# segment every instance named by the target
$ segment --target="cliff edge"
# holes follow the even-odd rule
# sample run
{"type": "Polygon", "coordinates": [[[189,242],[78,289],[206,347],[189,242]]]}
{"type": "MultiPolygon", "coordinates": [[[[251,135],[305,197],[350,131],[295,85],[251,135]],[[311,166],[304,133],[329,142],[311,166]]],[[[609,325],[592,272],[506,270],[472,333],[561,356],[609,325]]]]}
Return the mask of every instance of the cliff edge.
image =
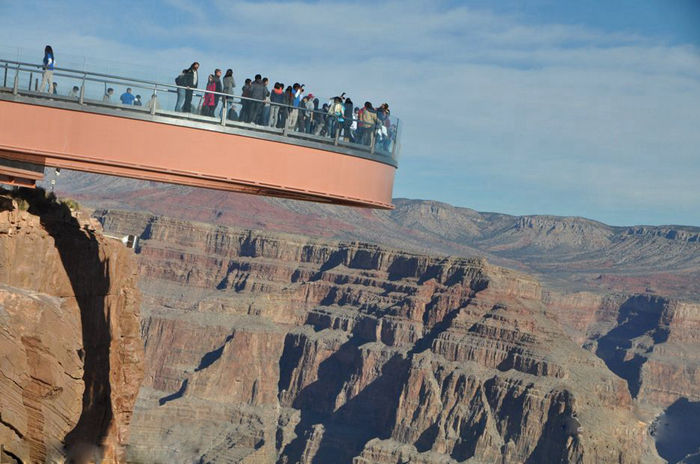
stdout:
{"type": "Polygon", "coordinates": [[[128,428],[137,394],[143,377],[143,350],[139,330],[140,296],[136,288],[136,269],[132,254],[119,242],[102,237],[98,223],[76,217],[67,206],[41,191],[0,192],[0,440],[1,462],[63,462],[67,457],[76,462],[95,460],[103,462],[124,462],[128,428]]]}

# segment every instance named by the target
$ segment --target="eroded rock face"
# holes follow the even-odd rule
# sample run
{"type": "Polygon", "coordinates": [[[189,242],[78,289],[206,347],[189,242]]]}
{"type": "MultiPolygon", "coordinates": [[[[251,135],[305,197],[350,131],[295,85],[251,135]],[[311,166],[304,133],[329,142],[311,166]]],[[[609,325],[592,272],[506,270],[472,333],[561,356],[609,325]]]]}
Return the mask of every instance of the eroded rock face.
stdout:
{"type": "Polygon", "coordinates": [[[13,458],[25,462],[61,462],[67,455],[79,461],[86,456],[99,456],[107,462],[125,462],[124,447],[128,438],[128,426],[143,373],[143,350],[139,332],[139,300],[133,257],[119,242],[106,239],[88,222],[76,220],[66,207],[43,198],[43,193],[33,192],[28,194],[27,211],[20,210],[18,200],[8,195],[0,197],[0,440],[3,445],[3,459],[13,458]]]}
{"type": "Polygon", "coordinates": [[[549,312],[541,285],[531,276],[491,265],[481,259],[431,257],[357,243],[320,242],[293,235],[259,233],[129,213],[129,225],[104,219],[111,229],[144,234],[139,257],[144,319],[142,328],[150,370],[138,398],[128,456],[138,462],[335,462],[339,463],[456,462],[633,462],[658,459],[624,380],[613,374],[600,359],[571,339],[549,312]],[[141,231],[119,229],[141,223],[141,231]]]}

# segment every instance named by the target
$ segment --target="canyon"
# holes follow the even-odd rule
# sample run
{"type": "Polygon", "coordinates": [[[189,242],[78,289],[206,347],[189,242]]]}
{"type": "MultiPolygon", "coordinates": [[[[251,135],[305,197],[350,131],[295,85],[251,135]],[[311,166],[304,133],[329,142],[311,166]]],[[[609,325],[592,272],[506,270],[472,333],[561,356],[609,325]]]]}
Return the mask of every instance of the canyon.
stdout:
{"type": "Polygon", "coordinates": [[[133,428],[145,440],[129,445],[135,461],[175,461],[195,455],[235,462],[352,462],[356,463],[445,462],[659,462],[649,430],[655,417],[682,398],[698,404],[700,305],[648,294],[567,293],[544,288],[536,279],[524,273],[489,264],[486,259],[423,255],[359,242],[343,242],[206,224],[136,212],[102,210],[94,213],[106,230],[114,234],[139,233],[146,361],[154,366],[139,397],[133,428]],[[192,438],[191,428],[208,432],[192,438]],[[173,417],[183,418],[184,424],[172,424],[173,417]]]}
{"type": "MultiPolygon", "coordinates": [[[[80,220],[61,210],[73,233],[88,237],[87,268],[35,269],[44,258],[21,260],[19,256],[49,253],[53,237],[34,209],[7,208],[8,231],[20,224],[30,248],[17,254],[17,234],[5,236],[2,261],[3,329],[24,364],[4,361],[2,371],[27,377],[14,385],[14,410],[23,412],[21,398],[37,396],[32,380],[52,371],[50,384],[63,389],[60,401],[41,391],[44,408],[43,430],[31,419],[7,419],[2,405],[0,438],[11,437],[12,426],[25,437],[44,434],[45,449],[54,452],[79,417],[87,366],[81,359],[81,305],[66,306],[73,292],[54,276],[80,274],[94,301],[111,301],[91,312],[110,329],[98,352],[117,368],[100,394],[101,404],[111,403],[114,418],[99,436],[86,437],[113,462],[349,463],[353,464],[603,462],[627,463],[696,462],[700,455],[700,441],[695,435],[700,399],[700,227],[609,226],[585,219],[483,213],[430,201],[396,199],[396,210],[382,212],[272,199],[64,172],[56,186],[58,194],[81,202],[80,220]],[[133,253],[110,238],[129,234],[141,238],[133,253]],[[42,351],[23,346],[30,336],[56,345],[42,351]],[[46,326],[69,336],[47,341],[46,326]],[[22,317],[41,312],[44,322],[26,323],[22,317]],[[67,353],[38,359],[36,353],[67,353]],[[27,271],[15,271],[11,263],[22,263],[27,271]]],[[[16,440],[29,451],[31,439],[16,440]]]]}

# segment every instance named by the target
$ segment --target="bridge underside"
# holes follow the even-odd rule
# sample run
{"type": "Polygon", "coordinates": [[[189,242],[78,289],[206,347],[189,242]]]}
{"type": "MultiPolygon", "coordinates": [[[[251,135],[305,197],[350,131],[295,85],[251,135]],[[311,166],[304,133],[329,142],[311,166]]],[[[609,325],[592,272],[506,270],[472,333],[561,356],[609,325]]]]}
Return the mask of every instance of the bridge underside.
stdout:
{"type": "Polygon", "coordinates": [[[390,209],[395,167],[376,160],[295,144],[168,122],[166,117],[150,120],[143,116],[137,118],[66,108],[0,99],[0,183],[29,186],[43,178],[43,167],[61,168],[154,181],[254,194],[355,206],[390,209]]]}

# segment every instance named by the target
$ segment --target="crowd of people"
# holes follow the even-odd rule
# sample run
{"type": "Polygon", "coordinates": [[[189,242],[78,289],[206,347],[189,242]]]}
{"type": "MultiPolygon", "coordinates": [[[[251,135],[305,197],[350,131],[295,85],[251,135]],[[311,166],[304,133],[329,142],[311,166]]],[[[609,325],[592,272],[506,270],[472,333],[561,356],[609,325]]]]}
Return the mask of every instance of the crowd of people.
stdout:
{"type": "MultiPolygon", "coordinates": [[[[198,106],[193,103],[194,92],[199,87],[199,62],[194,62],[176,77],[177,97],[174,110],[178,112],[197,113],[205,116],[222,118],[225,110],[227,119],[262,126],[272,127],[368,145],[374,143],[377,148],[389,151],[396,134],[396,124],[392,123],[388,104],[384,103],[376,108],[368,101],[359,107],[344,93],[323,103],[312,93],[305,93],[305,84],[286,85],[276,81],[270,91],[269,79],[258,74],[252,79],[245,79],[240,96],[240,112],[234,102],[234,90],[236,86],[232,69],[228,69],[223,76],[220,68],[208,75],[204,92],[198,106]]],[[[51,46],[47,45],[44,52],[42,82],[39,90],[57,93],[53,77],[55,58],[51,46]]],[[[134,95],[130,87],[118,98],[122,105],[144,106],[140,95],[134,95]]],[[[103,102],[112,102],[114,88],[107,88],[103,97],[103,102]]],[[[154,94],[146,105],[149,110],[158,103],[154,94]]],[[[78,97],[80,89],[74,85],[68,96],[78,97]]]]}
{"type": "Polygon", "coordinates": [[[222,70],[217,68],[208,77],[200,106],[196,107],[192,100],[199,83],[199,62],[194,62],[174,79],[178,87],[175,111],[199,113],[206,116],[222,116],[222,111],[227,111],[227,119],[263,126],[273,127],[333,138],[337,137],[350,142],[370,145],[374,134],[375,145],[388,151],[395,136],[396,125],[391,122],[389,104],[385,103],[376,108],[368,101],[358,108],[344,93],[323,103],[312,93],[305,94],[305,84],[286,85],[278,81],[269,89],[270,80],[257,73],[253,79],[246,78],[241,89],[240,112],[233,101],[235,82],[232,69],[228,69],[222,78],[222,70]]]}

